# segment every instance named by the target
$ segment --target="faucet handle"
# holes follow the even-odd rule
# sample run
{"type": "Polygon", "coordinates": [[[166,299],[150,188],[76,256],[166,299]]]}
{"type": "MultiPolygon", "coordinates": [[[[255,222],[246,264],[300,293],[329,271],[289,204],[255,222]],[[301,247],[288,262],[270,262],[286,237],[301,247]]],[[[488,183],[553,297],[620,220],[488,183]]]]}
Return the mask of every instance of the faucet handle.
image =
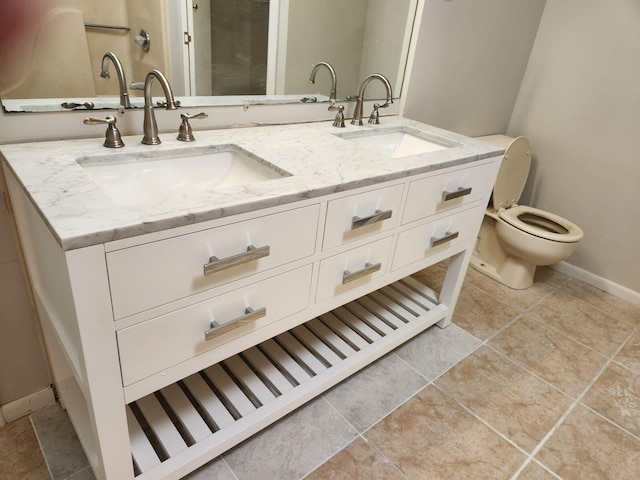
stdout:
{"type": "Polygon", "coordinates": [[[344,118],[344,107],[343,105],[339,105],[334,108],[330,107],[329,106],[329,110],[338,110],[338,112],[335,117],[334,120],[333,125],[334,127],[343,128],[345,127],[344,118]]]}
{"type": "Polygon", "coordinates": [[[179,128],[179,132],[177,140],[182,141],[189,142],[195,140],[195,138],[192,133],[192,128],[189,122],[189,119],[203,119],[208,117],[207,113],[202,112],[195,115],[191,115],[188,113],[181,113],[180,115],[182,122],[179,128]]]}
{"type": "Polygon", "coordinates": [[[104,119],[89,117],[84,119],[83,122],[86,125],[90,125],[107,124],[108,126],[105,135],[105,139],[104,146],[110,148],[120,148],[125,146],[124,142],[122,141],[120,133],[116,126],[117,119],[112,116],[108,116],[104,119]]]}
{"type": "Polygon", "coordinates": [[[379,108],[381,108],[381,104],[375,103],[373,107],[374,108],[372,112],[368,121],[369,124],[376,124],[376,125],[380,124],[379,115],[379,108]]]}

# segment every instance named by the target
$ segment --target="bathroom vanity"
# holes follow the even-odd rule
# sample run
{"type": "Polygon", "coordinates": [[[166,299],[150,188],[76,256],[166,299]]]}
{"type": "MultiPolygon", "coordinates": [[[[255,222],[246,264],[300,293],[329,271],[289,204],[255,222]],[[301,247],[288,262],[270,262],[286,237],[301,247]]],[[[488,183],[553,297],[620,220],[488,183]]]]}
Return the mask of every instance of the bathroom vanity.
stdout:
{"type": "Polygon", "coordinates": [[[2,162],[60,400],[67,410],[98,479],[177,479],[216,457],[432,325],[446,326],[450,320],[503,152],[501,148],[398,117],[386,117],[381,124],[335,129],[329,122],[196,132],[197,141],[187,144],[175,140],[175,134],[161,135],[162,145],[142,146],[138,137],[124,137],[126,148],[104,149],[98,139],[1,146],[2,162]],[[441,292],[432,291],[409,276],[449,257],[450,262],[441,292]]]}

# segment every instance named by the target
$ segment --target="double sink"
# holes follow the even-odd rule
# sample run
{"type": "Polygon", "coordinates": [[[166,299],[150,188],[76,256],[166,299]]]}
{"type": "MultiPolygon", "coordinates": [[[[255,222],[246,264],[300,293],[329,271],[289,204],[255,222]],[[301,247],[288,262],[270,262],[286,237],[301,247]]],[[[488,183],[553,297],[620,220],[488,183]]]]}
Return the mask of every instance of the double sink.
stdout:
{"type": "MultiPolygon", "coordinates": [[[[118,204],[142,203],[149,199],[170,195],[188,195],[193,193],[242,185],[249,185],[290,176],[289,172],[236,144],[198,146],[177,150],[160,150],[151,152],[143,158],[125,153],[106,156],[89,156],[76,161],[111,200],[118,204]]],[[[332,134],[364,151],[370,151],[372,155],[381,156],[390,160],[444,150],[458,145],[452,142],[433,138],[425,133],[407,126],[394,126],[368,131],[354,131],[332,134]]]]}

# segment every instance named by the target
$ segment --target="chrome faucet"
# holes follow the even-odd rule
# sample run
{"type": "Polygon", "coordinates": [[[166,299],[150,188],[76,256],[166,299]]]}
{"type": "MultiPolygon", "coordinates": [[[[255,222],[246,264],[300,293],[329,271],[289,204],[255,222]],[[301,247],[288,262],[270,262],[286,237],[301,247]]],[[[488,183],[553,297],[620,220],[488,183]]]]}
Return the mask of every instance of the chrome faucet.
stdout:
{"type": "Polygon", "coordinates": [[[172,90],[167,79],[163,73],[158,70],[153,70],[148,73],[144,83],[140,82],[132,82],[131,89],[136,90],[144,90],[144,99],[145,103],[144,110],[143,138],[142,143],[149,145],[156,145],[161,143],[158,134],[158,130],[154,110],[151,91],[154,78],[158,80],[164,92],[166,101],[166,110],[176,110],[177,106],[173,94],[172,90]]]}
{"type": "Polygon", "coordinates": [[[335,71],[329,63],[323,61],[316,64],[315,65],[312,70],[308,81],[312,84],[316,83],[315,82],[315,78],[318,70],[322,67],[326,67],[329,71],[331,75],[331,86],[330,97],[329,97],[331,105],[334,105],[336,100],[337,78],[335,71]]]}
{"type": "Polygon", "coordinates": [[[120,104],[125,108],[131,108],[129,96],[127,90],[127,83],[123,67],[115,53],[110,51],[105,53],[102,59],[102,70],[100,74],[100,77],[107,79],[111,78],[109,71],[109,59],[112,62],[116,71],[118,78],[120,94],[120,104]]]}
{"type": "Polygon", "coordinates": [[[337,77],[334,68],[327,62],[322,61],[315,64],[311,72],[309,80],[310,83],[314,84],[317,71],[323,66],[327,68],[331,75],[331,89],[329,99],[330,102],[329,111],[338,111],[334,120],[333,127],[344,127],[344,106],[340,105],[336,106],[337,77]]]}
{"type": "Polygon", "coordinates": [[[362,126],[363,124],[362,120],[363,112],[364,93],[367,86],[372,80],[377,79],[382,82],[385,87],[387,96],[386,101],[383,105],[377,105],[374,109],[375,116],[377,119],[377,112],[379,108],[385,108],[389,106],[389,104],[393,103],[392,96],[392,90],[389,80],[383,75],[378,73],[374,73],[367,76],[362,83],[357,97],[356,98],[356,104],[354,112],[354,116],[350,124],[362,126]]]}

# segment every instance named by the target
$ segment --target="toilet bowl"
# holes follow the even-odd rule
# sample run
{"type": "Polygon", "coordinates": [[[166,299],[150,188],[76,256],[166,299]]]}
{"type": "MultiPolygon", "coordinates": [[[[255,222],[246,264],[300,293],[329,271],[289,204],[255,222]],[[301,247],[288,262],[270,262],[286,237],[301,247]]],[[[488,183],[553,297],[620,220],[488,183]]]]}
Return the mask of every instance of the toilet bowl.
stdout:
{"type": "Polygon", "coordinates": [[[477,139],[502,146],[506,149],[493,191],[490,203],[485,213],[470,263],[473,268],[513,289],[525,289],[533,284],[536,267],[556,263],[566,258],[575,251],[584,232],[575,224],[557,215],[535,208],[517,204],[526,183],[531,163],[531,147],[529,141],[524,137],[513,138],[502,135],[491,135],[477,139]]]}

